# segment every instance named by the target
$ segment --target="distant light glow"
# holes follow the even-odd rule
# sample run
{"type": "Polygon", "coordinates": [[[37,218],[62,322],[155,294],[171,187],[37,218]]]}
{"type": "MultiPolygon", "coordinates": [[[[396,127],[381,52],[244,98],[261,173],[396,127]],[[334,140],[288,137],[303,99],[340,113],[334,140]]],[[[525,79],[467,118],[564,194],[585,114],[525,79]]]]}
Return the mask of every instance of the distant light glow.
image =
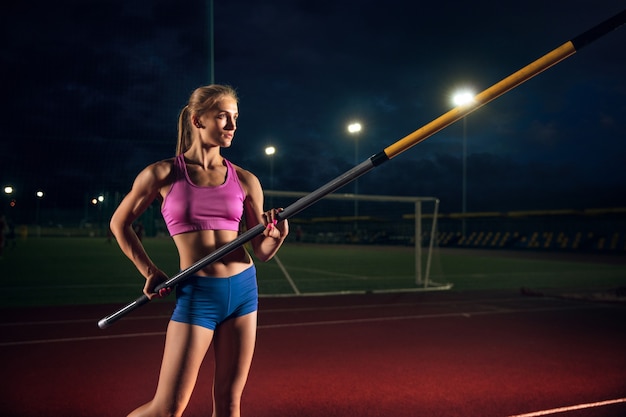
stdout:
{"type": "Polygon", "coordinates": [[[37,198],[43,198],[44,196],[44,192],[42,190],[38,190],[35,194],[37,198]]]}
{"type": "Polygon", "coordinates": [[[356,122],[349,124],[347,128],[349,133],[353,134],[356,133],[360,132],[362,129],[362,127],[360,123],[356,122]]]}
{"type": "Polygon", "coordinates": [[[4,188],[4,192],[7,194],[12,194],[14,190],[12,186],[5,186],[4,188]]]}
{"type": "Polygon", "coordinates": [[[475,94],[471,91],[467,90],[463,90],[458,92],[454,94],[452,99],[454,104],[458,106],[466,105],[474,102],[475,98],[475,94]]]}
{"type": "Polygon", "coordinates": [[[270,156],[275,154],[276,150],[277,149],[273,146],[269,146],[265,148],[265,151],[266,155],[270,156]]]}

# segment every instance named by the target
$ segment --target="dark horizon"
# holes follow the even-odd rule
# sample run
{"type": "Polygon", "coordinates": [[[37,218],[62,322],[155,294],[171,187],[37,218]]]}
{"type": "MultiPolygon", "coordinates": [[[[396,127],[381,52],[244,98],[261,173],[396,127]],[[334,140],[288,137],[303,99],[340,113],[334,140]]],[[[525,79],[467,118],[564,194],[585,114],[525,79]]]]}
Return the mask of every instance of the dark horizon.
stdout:
{"type": "MultiPolygon", "coordinates": [[[[477,94],[580,33],[624,9],[620,1],[597,1],[592,7],[536,2],[494,6],[491,2],[450,5],[418,5],[394,0],[383,8],[373,2],[244,2],[214,4],[215,82],[233,85],[240,95],[240,122],[232,148],[223,150],[225,157],[256,174],[266,189],[310,192],[452,108],[451,95],[459,86],[472,86],[477,94]],[[345,129],[355,119],[364,125],[357,142],[345,129]],[[277,147],[271,163],[263,151],[268,144],[277,147]]],[[[100,2],[87,8],[79,1],[65,0],[60,3],[11,4],[4,15],[2,64],[7,78],[2,143],[0,186],[13,185],[18,207],[43,210],[88,207],[84,200],[105,193],[127,193],[136,174],[149,163],[174,156],[177,114],[194,88],[208,82],[210,73],[208,1],[194,1],[185,7],[165,1],[100,2]],[[33,194],[39,189],[46,193],[40,202],[33,194]]],[[[442,212],[462,212],[462,142],[467,139],[466,212],[626,207],[626,141],[626,95],[624,43],[626,31],[622,26],[576,54],[359,179],[358,193],[409,196],[433,196],[442,200],[442,212]]],[[[3,192],[2,201],[5,213],[9,199],[3,192]]],[[[339,191],[353,193],[353,184],[339,191]]]]}

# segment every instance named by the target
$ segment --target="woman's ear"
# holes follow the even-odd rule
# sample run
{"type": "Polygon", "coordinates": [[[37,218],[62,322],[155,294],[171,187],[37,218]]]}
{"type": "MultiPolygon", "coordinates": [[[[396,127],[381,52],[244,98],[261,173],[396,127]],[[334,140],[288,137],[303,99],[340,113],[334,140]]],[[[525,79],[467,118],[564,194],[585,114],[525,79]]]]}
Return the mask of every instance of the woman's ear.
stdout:
{"type": "Polygon", "coordinates": [[[195,127],[200,128],[204,128],[204,127],[197,116],[192,116],[192,122],[195,127]]]}

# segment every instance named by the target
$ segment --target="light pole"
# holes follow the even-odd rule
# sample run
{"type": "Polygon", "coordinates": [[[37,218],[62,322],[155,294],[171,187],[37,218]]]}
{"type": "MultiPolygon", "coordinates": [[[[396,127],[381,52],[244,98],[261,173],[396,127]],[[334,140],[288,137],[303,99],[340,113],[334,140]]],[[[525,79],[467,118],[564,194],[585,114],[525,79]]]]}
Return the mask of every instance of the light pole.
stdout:
{"type": "Polygon", "coordinates": [[[36,200],[36,225],[37,237],[41,237],[41,230],[39,218],[40,212],[40,202],[43,198],[45,194],[42,190],[38,190],[35,194],[36,200]]]}
{"type": "MultiPolygon", "coordinates": [[[[276,148],[273,146],[269,146],[265,148],[265,154],[269,157],[270,169],[270,189],[273,190],[274,188],[274,156],[276,152],[276,148]]],[[[273,207],[273,198],[274,197],[270,196],[270,207],[273,207]]]]}
{"type": "Polygon", "coordinates": [[[12,185],[6,185],[3,190],[5,194],[6,194],[9,199],[11,199],[11,197],[15,190],[12,185]]]}
{"type": "MultiPolygon", "coordinates": [[[[465,219],[467,208],[467,117],[463,116],[463,131],[462,154],[462,237],[464,238],[466,234],[466,217],[465,219]]],[[[457,106],[462,106],[470,104],[474,101],[474,93],[468,90],[463,90],[454,94],[453,99],[453,103],[457,106]]]]}
{"type": "Polygon", "coordinates": [[[3,190],[9,199],[9,205],[10,207],[14,207],[16,204],[15,199],[11,198],[11,197],[15,191],[15,189],[10,185],[6,185],[3,190]]]}
{"type": "Polygon", "coordinates": [[[98,221],[98,233],[102,232],[103,226],[103,221],[102,217],[103,215],[102,210],[102,206],[105,200],[104,194],[100,194],[96,197],[91,198],[91,204],[97,209],[98,221]]]}
{"type": "MultiPolygon", "coordinates": [[[[358,165],[359,161],[358,149],[359,141],[359,134],[362,129],[362,125],[358,122],[351,122],[347,127],[348,132],[355,137],[354,144],[354,166],[358,165]]],[[[358,229],[358,200],[355,195],[358,195],[358,178],[354,180],[354,192],[355,196],[354,207],[354,225],[355,233],[358,229]]]]}

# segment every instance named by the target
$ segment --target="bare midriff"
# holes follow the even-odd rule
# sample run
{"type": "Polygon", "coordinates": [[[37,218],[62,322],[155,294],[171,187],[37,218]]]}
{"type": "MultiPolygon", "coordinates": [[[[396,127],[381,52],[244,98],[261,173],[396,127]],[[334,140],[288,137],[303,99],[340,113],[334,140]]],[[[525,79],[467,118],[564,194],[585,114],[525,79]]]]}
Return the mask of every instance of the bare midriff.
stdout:
{"type": "MultiPolygon", "coordinates": [[[[224,230],[205,230],[179,234],[172,237],[179,252],[181,270],[186,269],[224,245],[236,239],[238,235],[238,231],[224,230]]],[[[223,257],[223,258],[208,265],[195,273],[197,275],[213,277],[226,278],[237,274],[245,270],[251,266],[252,260],[245,248],[239,247],[223,257]]]]}

